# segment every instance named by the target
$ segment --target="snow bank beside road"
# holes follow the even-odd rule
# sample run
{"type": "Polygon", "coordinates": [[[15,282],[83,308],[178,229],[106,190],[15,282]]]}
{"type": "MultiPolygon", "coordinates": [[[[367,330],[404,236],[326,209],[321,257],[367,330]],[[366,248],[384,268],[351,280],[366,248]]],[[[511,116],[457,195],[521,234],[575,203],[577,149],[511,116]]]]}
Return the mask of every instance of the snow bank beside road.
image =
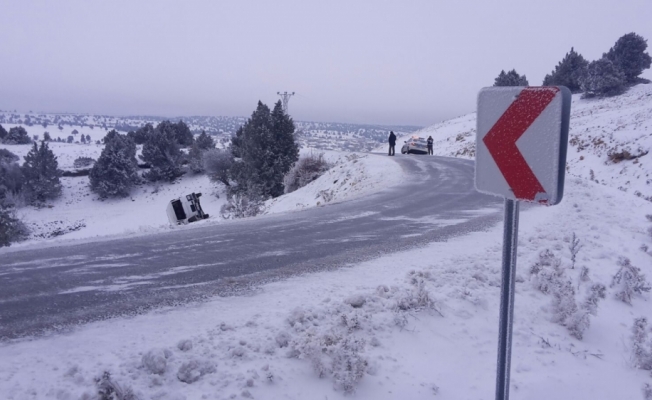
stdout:
{"type": "Polygon", "coordinates": [[[267,202],[268,213],[294,211],[310,207],[317,206],[349,200],[373,193],[401,182],[404,175],[401,167],[389,157],[370,154],[356,153],[344,153],[326,152],[324,154],[327,160],[332,163],[332,168],[319,178],[294,192],[269,201],[267,202]]]}
{"type": "MultiPolygon", "coordinates": [[[[206,303],[158,311],[132,318],[93,323],[66,334],[0,345],[0,391],[7,399],[90,399],[98,389],[94,379],[109,371],[112,380],[144,399],[227,399],[232,398],[345,399],[347,388],[356,390],[358,398],[395,399],[397,395],[411,399],[429,399],[436,395],[451,399],[491,398],[494,389],[502,236],[502,225],[413,251],[390,255],[349,268],[297,277],[263,286],[256,295],[214,299],[206,303]]],[[[533,207],[521,213],[512,370],[512,392],[515,397],[534,400],[555,398],[638,399],[644,383],[650,380],[647,373],[630,365],[629,331],[635,316],[652,317],[648,297],[635,297],[631,307],[619,301],[609,284],[623,255],[652,279],[651,254],[641,250],[641,245],[652,246],[646,214],[652,214],[652,203],[581,179],[569,179],[565,201],[554,207],[533,207]],[[591,282],[605,284],[608,292],[582,341],[573,338],[565,327],[554,322],[553,296],[538,292],[528,271],[545,248],[559,258],[565,274],[578,288],[578,302],[591,282]],[[575,269],[571,269],[569,242],[574,232],[583,244],[575,269]],[[590,283],[579,280],[580,267],[588,267],[590,283]]]]}

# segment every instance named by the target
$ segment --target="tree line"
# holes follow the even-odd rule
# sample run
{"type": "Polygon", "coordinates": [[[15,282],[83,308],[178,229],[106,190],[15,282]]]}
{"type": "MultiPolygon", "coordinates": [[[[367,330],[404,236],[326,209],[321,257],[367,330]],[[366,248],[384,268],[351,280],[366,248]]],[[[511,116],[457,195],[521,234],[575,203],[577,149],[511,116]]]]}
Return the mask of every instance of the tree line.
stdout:
{"type": "MultiPolygon", "coordinates": [[[[643,71],[651,67],[652,59],[646,51],[647,47],[647,40],[635,33],[628,33],[619,38],[611,49],[602,55],[600,59],[590,62],[572,48],[557,65],[551,73],[546,75],[541,86],[567,86],[572,93],[583,93],[583,97],[606,97],[621,94],[629,87],[638,83],[649,83],[649,81],[640,77],[643,71]]],[[[495,80],[494,86],[529,86],[528,80],[525,75],[520,75],[514,69],[508,72],[502,71],[495,80]]]]}
{"type": "MultiPolygon", "coordinates": [[[[295,124],[278,101],[272,110],[260,101],[251,116],[237,131],[227,149],[217,149],[214,139],[204,132],[195,137],[185,122],[162,121],[155,127],[149,123],[124,135],[112,129],[103,139],[104,147],[98,159],[76,160],[75,165],[93,166],[88,173],[90,190],[102,199],[128,197],[135,186],[148,182],[174,182],[187,173],[196,174],[205,173],[214,182],[226,188],[227,204],[222,211],[224,217],[231,218],[258,215],[265,200],[282,195],[286,190],[284,179],[298,160],[299,149],[294,137],[295,124]],[[142,145],[141,155],[137,155],[137,145],[142,145]]],[[[19,157],[7,150],[0,148],[0,247],[28,236],[28,229],[15,215],[15,208],[23,204],[41,206],[61,196],[62,188],[57,158],[49,147],[47,140],[35,144],[19,166],[19,157]]],[[[30,144],[32,140],[23,127],[14,127],[7,132],[0,124],[0,142],[10,144],[30,144]]]]}

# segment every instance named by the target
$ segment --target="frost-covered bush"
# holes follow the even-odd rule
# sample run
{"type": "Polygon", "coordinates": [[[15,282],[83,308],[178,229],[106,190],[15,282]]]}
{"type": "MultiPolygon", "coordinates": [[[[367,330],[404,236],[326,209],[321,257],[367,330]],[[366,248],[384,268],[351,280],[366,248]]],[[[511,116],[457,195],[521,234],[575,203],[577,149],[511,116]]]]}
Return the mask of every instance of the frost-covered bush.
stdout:
{"type": "Polygon", "coordinates": [[[556,285],[559,278],[563,273],[563,269],[561,267],[561,259],[556,256],[551,250],[547,249],[541,252],[537,261],[532,266],[530,269],[530,274],[532,275],[534,287],[546,295],[551,292],[552,288],[556,285]]]}
{"type": "Polygon", "coordinates": [[[177,343],[177,348],[182,351],[185,352],[192,350],[193,346],[193,342],[191,340],[187,339],[183,340],[182,340],[177,343]]]}
{"type": "Polygon", "coordinates": [[[102,376],[95,379],[95,381],[98,391],[98,400],[138,400],[138,398],[130,387],[124,387],[116,382],[111,376],[110,372],[104,372],[102,376]]]}
{"type": "Polygon", "coordinates": [[[553,321],[562,325],[566,325],[567,320],[578,311],[578,308],[575,299],[575,290],[571,281],[563,278],[557,280],[552,288],[553,302],[552,300],[553,321]]]}
{"type": "Polygon", "coordinates": [[[223,218],[228,219],[235,219],[255,216],[264,211],[264,204],[260,197],[243,193],[236,192],[227,196],[227,203],[222,206],[220,212],[223,218]]]}
{"type": "Polygon", "coordinates": [[[167,350],[157,349],[153,349],[145,353],[142,357],[142,365],[149,373],[162,375],[166,371],[167,367],[167,358],[172,354],[167,350]]]}
{"type": "Polygon", "coordinates": [[[333,355],[332,371],[334,382],[334,388],[343,390],[346,394],[355,392],[355,386],[363,377],[369,362],[360,354],[364,351],[365,343],[365,339],[349,338],[345,338],[337,348],[333,355]]]}
{"type": "Polygon", "coordinates": [[[578,310],[565,321],[565,324],[572,336],[580,340],[584,337],[584,332],[590,327],[590,315],[597,316],[597,310],[599,301],[605,298],[606,287],[599,283],[595,283],[590,288],[583,303],[579,306],[578,310]]]}
{"type": "Polygon", "coordinates": [[[23,222],[15,216],[14,210],[6,209],[0,207],[0,247],[9,246],[13,243],[27,239],[29,235],[29,230],[23,222]]]}
{"type": "MultiPolygon", "coordinates": [[[[534,286],[543,293],[552,295],[552,321],[566,327],[572,336],[581,340],[585,332],[590,326],[590,315],[596,316],[599,301],[605,298],[606,287],[602,284],[596,282],[588,288],[584,300],[578,304],[577,298],[577,291],[571,280],[566,275],[560,259],[551,251],[547,249],[539,253],[539,258],[530,269],[533,279],[534,286]]],[[[580,272],[580,282],[589,282],[588,268],[584,267],[580,272]]]]}
{"type": "Polygon", "coordinates": [[[636,368],[647,370],[652,370],[652,340],[649,339],[648,322],[645,317],[640,317],[635,319],[632,328],[632,334],[630,338],[633,362],[636,368]]]}
{"type": "Polygon", "coordinates": [[[334,330],[320,335],[308,334],[292,342],[292,348],[289,354],[294,357],[308,360],[316,374],[321,378],[332,377],[335,390],[342,390],[346,393],[353,393],[358,382],[363,378],[368,366],[368,361],[363,355],[366,344],[365,339],[354,336],[349,330],[339,332],[334,330]]]}
{"type": "Polygon", "coordinates": [[[177,373],[177,378],[182,382],[190,384],[195,382],[205,375],[209,373],[215,372],[215,366],[208,362],[202,362],[195,360],[191,360],[183,363],[180,367],[177,373]]]}
{"type": "Polygon", "coordinates": [[[620,268],[613,278],[610,287],[616,288],[616,298],[628,304],[632,305],[632,297],[636,295],[640,295],[651,290],[651,286],[646,280],[645,276],[638,267],[632,265],[629,259],[625,257],[620,257],[618,261],[620,268]]]}
{"type": "Polygon", "coordinates": [[[317,155],[312,153],[308,155],[301,157],[287,174],[284,179],[285,193],[290,193],[300,188],[305,186],[318,178],[331,168],[331,166],[324,158],[323,152],[317,155]]]}

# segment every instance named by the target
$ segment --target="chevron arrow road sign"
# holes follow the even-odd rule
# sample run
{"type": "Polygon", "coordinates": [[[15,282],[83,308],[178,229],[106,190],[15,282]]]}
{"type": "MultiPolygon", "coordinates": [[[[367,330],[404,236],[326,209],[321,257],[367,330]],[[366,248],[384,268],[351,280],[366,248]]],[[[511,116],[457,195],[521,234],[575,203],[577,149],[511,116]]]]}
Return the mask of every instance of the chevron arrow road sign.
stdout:
{"type": "Polygon", "coordinates": [[[563,193],[570,110],[571,95],[567,87],[492,87],[482,89],[478,96],[476,158],[476,187],[478,191],[501,196],[507,199],[535,202],[548,205],[558,204],[562,200],[563,193]]]}

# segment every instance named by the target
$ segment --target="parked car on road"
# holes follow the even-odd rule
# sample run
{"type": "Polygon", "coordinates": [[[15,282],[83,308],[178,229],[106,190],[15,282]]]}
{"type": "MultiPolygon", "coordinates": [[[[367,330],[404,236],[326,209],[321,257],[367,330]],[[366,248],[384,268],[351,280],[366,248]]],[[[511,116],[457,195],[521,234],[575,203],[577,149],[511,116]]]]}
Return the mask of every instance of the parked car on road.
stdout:
{"type": "Polygon", "coordinates": [[[402,154],[427,154],[427,143],[426,139],[414,136],[409,139],[409,140],[404,142],[401,151],[402,154]]]}

